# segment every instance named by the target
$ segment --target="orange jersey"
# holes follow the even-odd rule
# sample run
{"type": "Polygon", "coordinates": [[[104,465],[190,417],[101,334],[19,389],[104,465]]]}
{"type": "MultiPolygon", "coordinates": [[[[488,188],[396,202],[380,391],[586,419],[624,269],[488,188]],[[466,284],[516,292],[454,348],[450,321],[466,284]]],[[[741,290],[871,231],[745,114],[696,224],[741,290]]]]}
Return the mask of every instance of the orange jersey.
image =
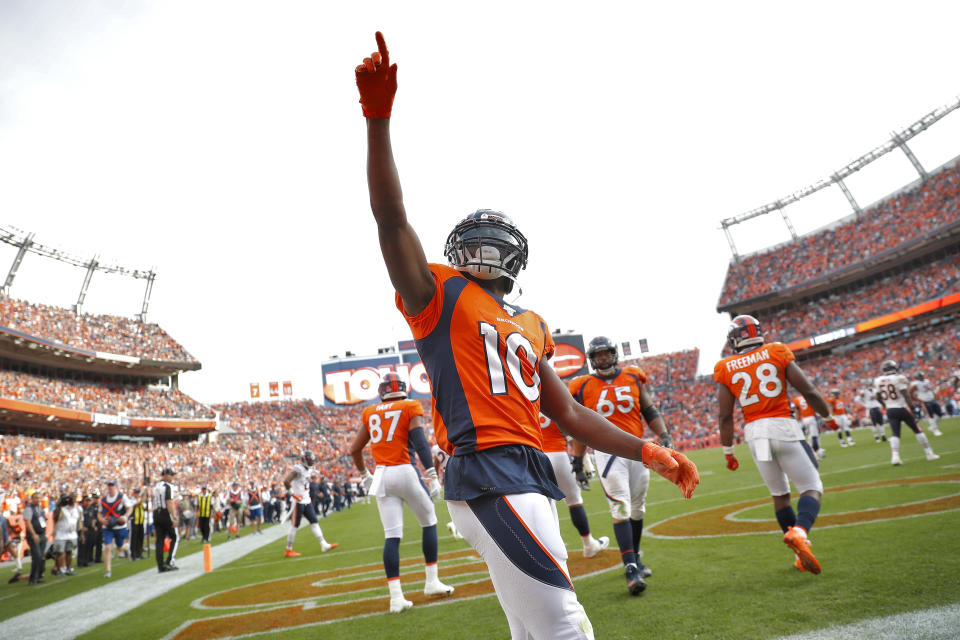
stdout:
{"type": "Polygon", "coordinates": [[[834,415],[842,415],[846,414],[846,410],[843,401],[838,398],[834,398],[830,397],[826,401],[831,408],[834,415]]]}
{"type": "Polygon", "coordinates": [[[541,434],[543,443],[542,447],[542,451],[547,452],[567,452],[567,441],[566,437],[552,420],[541,413],[540,418],[541,434]]]}
{"type": "Polygon", "coordinates": [[[808,418],[815,417],[815,412],[809,405],[804,397],[801,395],[793,398],[793,403],[798,409],[802,418],[808,418]]]}
{"type": "Polygon", "coordinates": [[[569,385],[570,391],[576,400],[586,407],[595,411],[623,430],[637,437],[643,437],[644,423],[641,416],[640,389],[647,380],[646,374],[636,366],[627,366],[617,370],[614,376],[608,379],[593,374],[580,376],[571,381],[569,385]]]}
{"type": "Polygon", "coordinates": [[[762,345],[745,353],[732,355],[719,361],[715,366],[714,379],[717,383],[725,385],[738,400],[747,423],[763,418],[792,417],[786,382],[786,369],[795,358],[791,350],[783,343],[775,342],[762,345]]]}
{"type": "Polygon", "coordinates": [[[396,304],[410,326],[421,358],[431,383],[433,396],[433,424],[438,444],[455,456],[505,445],[526,445],[539,450],[542,445],[539,422],[540,404],[539,365],[553,353],[554,343],[545,323],[536,313],[505,303],[451,267],[429,264],[436,283],[435,294],[426,308],[415,316],[408,316],[397,293],[396,304]]]}
{"type": "Polygon", "coordinates": [[[404,399],[384,402],[365,407],[361,415],[361,422],[370,435],[371,451],[376,464],[387,466],[409,464],[414,464],[413,455],[409,441],[410,424],[413,418],[424,415],[421,403],[415,400],[404,399]]]}

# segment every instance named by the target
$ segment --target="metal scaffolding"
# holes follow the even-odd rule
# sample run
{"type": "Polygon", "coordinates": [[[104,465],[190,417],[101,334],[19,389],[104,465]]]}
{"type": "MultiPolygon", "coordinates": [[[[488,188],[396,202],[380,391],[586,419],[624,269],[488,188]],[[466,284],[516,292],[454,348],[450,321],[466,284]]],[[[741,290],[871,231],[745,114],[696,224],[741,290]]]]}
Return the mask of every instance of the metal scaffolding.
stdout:
{"type": "Polygon", "coordinates": [[[892,133],[889,140],[848,164],[828,177],[820,180],[783,198],[736,216],[722,220],[721,225],[731,249],[735,262],[740,259],[730,232],[731,227],[757,217],[776,211],[780,213],[793,239],[798,238],[790,220],[784,212],[783,208],[828,187],[837,186],[842,192],[856,215],[862,215],[862,210],[845,184],[844,180],[894,149],[900,149],[906,156],[923,181],[928,175],[907,144],[909,140],[926,130],[950,113],[960,108],[960,95],[954,102],[935,109],[901,131],[892,133]]]}
{"type": "Polygon", "coordinates": [[[26,253],[32,253],[85,269],[86,273],[74,310],[78,313],[82,313],[82,308],[90,283],[95,272],[112,273],[133,278],[146,280],[146,286],[140,313],[136,316],[141,322],[145,322],[156,274],[154,270],[134,269],[111,263],[101,263],[99,254],[89,258],[83,258],[56,248],[36,242],[34,233],[28,233],[8,225],[0,225],[0,241],[17,248],[17,252],[6,279],[0,291],[3,295],[8,295],[26,253]]]}

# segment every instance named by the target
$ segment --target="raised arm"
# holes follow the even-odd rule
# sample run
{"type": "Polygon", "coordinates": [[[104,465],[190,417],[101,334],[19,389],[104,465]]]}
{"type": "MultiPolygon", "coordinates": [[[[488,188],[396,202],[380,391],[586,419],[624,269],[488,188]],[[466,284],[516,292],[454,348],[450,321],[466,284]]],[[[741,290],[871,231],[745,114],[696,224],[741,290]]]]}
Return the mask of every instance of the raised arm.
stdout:
{"type": "Polygon", "coordinates": [[[393,156],[390,132],[390,118],[397,85],[396,78],[397,64],[390,65],[388,51],[381,33],[376,32],[378,50],[356,68],[356,79],[364,114],[367,119],[367,177],[371,208],[377,224],[381,251],[392,283],[402,300],[408,314],[415,315],[424,309],[432,298],[435,290],[435,283],[418,237],[408,222],[403,202],[399,176],[393,156]]]}

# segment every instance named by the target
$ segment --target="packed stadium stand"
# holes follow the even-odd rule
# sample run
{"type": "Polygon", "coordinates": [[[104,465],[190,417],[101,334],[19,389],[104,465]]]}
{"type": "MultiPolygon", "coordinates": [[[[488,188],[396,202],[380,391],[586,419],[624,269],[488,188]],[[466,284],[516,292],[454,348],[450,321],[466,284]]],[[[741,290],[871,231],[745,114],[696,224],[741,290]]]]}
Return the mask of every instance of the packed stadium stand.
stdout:
{"type": "Polygon", "coordinates": [[[862,417],[861,392],[880,372],[880,364],[887,359],[897,360],[908,378],[922,372],[935,386],[939,401],[952,412],[956,410],[954,376],[960,357],[960,167],[956,158],[944,167],[856,215],[792,241],[731,261],[717,311],[752,315],[761,320],[767,339],[783,341],[793,349],[800,364],[824,392],[837,388],[848,404],[853,403],[862,417]]]}
{"type": "Polygon", "coordinates": [[[216,428],[216,413],[178,390],[180,373],[200,369],[200,363],[157,325],[118,316],[82,314],[69,309],[21,301],[0,293],[0,433],[35,435],[105,441],[109,439],[170,440],[193,439],[216,428]]]}
{"type": "Polygon", "coordinates": [[[955,160],[926,179],[910,185],[857,215],[852,215],[822,230],[731,262],[718,304],[718,311],[741,312],[745,309],[762,310],[794,302],[798,299],[824,293],[903,266],[913,260],[921,260],[945,247],[955,247],[960,239],[960,167],[955,160]]]}

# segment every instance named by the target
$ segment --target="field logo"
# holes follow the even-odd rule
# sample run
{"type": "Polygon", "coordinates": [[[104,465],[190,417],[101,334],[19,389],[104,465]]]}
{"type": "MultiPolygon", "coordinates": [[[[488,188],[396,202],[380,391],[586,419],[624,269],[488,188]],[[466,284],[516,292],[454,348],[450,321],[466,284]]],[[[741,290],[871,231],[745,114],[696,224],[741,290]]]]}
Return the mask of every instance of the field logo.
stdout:
{"type": "MultiPolygon", "coordinates": [[[[821,514],[817,519],[817,529],[839,526],[858,525],[871,522],[938,513],[960,509],[960,474],[910,478],[901,478],[825,489],[827,494],[885,487],[898,487],[928,483],[945,484],[954,484],[953,492],[943,496],[900,504],[839,513],[821,514]]],[[[676,516],[656,523],[645,530],[644,534],[662,538],[685,538],[756,534],[781,531],[776,521],[768,519],[759,520],[738,518],[738,514],[758,506],[770,504],[770,498],[763,498],[711,508],[676,516]]]]}
{"type": "MultiPolygon", "coordinates": [[[[165,640],[222,640],[261,633],[275,632],[339,621],[366,615],[386,614],[388,601],[381,563],[323,571],[242,586],[205,596],[192,603],[193,609],[223,611],[223,615],[187,621],[167,636],[165,640]],[[225,613],[232,609],[244,609],[240,612],[225,613]]],[[[420,586],[423,582],[422,559],[401,560],[401,583],[406,585],[404,597],[414,602],[415,607],[450,604],[461,600],[494,595],[494,590],[485,564],[471,548],[440,554],[443,565],[441,578],[455,584],[456,590],[451,596],[437,598],[423,595],[420,586]]],[[[584,559],[580,553],[570,554],[567,568],[576,580],[622,565],[616,551],[606,550],[591,559],[584,559]]]]}

